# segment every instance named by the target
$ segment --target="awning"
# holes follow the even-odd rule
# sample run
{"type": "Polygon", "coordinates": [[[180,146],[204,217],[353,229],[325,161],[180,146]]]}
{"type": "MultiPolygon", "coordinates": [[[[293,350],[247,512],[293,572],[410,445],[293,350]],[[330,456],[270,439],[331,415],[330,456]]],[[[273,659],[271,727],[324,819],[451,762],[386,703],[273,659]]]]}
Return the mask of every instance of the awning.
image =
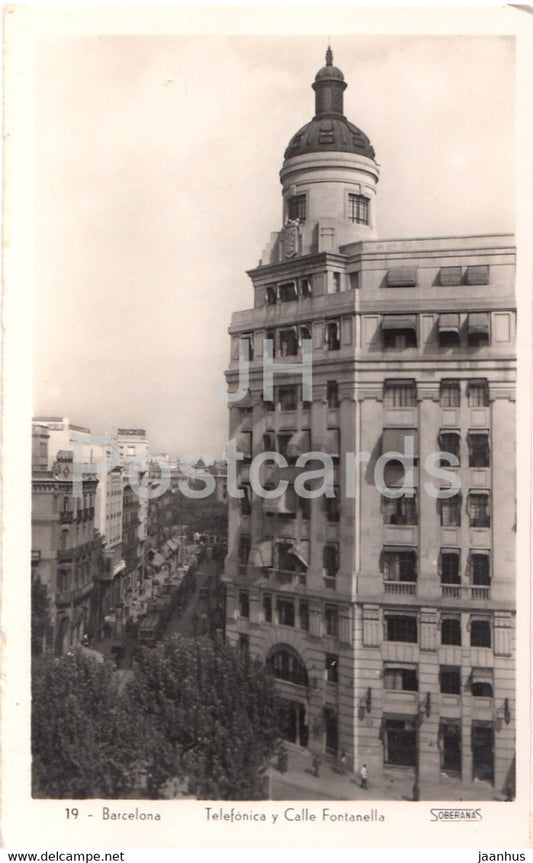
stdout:
{"type": "Polygon", "coordinates": [[[479,683],[493,683],[493,670],[490,668],[486,669],[482,668],[473,668],[471,674],[471,680],[472,684],[479,683]]]}
{"type": "Polygon", "coordinates": [[[449,314],[440,314],[438,321],[438,328],[439,332],[450,332],[458,334],[459,332],[460,322],[459,315],[454,313],[449,314]]]}
{"type": "Polygon", "coordinates": [[[245,457],[251,457],[251,433],[249,432],[239,434],[236,439],[237,449],[238,452],[244,454],[245,457]]]}
{"type": "Polygon", "coordinates": [[[416,556],[416,549],[412,546],[404,545],[406,546],[398,545],[386,545],[382,548],[384,553],[402,553],[409,552],[416,556]]]}
{"type": "Polygon", "coordinates": [[[263,499],[263,511],[267,514],[276,514],[280,515],[296,513],[296,497],[294,489],[292,487],[288,487],[280,496],[270,499],[263,499]]]}
{"type": "Polygon", "coordinates": [[[297,457],[310,451],[310,430],[296,431],[291,437],[287,446],[287,457],[297,457]]]}
{"type": "Polygon", "coordinates": [[[471,334],[489,334],[489,314],[486,312],[479,312],[477,313],[470,313],[468,316],[468,332],[471,334]]]}
{"type": "Polygon", "coordinates": [[[413,451],[416,456],[418,452],[418,433],[416,429],[412,428],[384,428],[382,438],[382,454],[395,452],[403,454],[406,454],[405,438],[413,438],[413,451]]]}
{"type": "Polygon", "coordinates": [[[308,540],[295,540],[290,543],[289,552],[295,557],[307,568],[309,567],[310,549],[310,544],[308,540]]]}
{"type": "Polygon", "coordinates": [[[462,270],[460,266],[452,266],[448,267],[442,267],[440,270],[440,284],[443,286],[455,286],[461,284],[461,280],[462,270]]]}
{"type": "Polygon", "coordinates": [[[416,316],[412,315],[384,315],[382,321],[381,326],[383,330],[401,331],[406,330],[412,330],[416,332],[417,327],[416,316]]]}
{"type": "Polygon", "coordinates": [[[467,268],[467,284],[472,285],[481,285],[489,283],[489,265],[479,265],[477,266],[471,266],[467,268]]]}
{"type": "Polygon", "coordinates": [[[260,567],[272,567],[272,553],[273,545],[271,539],[263,539],[258,543],[253,545],[250,551],[248,561],[250,565],[260,567]]]}
{"type": "Polygon", "coordinates": [[[387,276],[387,286],[416,286],[417,266],[397,266],[389,269],[387,276]]]}

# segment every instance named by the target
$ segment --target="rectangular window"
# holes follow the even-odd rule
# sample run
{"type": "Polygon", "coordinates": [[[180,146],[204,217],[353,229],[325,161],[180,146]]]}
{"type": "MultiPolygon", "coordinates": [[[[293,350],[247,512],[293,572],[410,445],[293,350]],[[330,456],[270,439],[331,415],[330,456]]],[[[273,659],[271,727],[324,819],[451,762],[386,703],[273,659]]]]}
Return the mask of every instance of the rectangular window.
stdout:
{"type": "Polygon", "coordinates": [[[250,490],[247,485],[242,485],[239,489],[243,492],[243,496],[240,500],[240,507],[242,515],[251,515],[250,490]]]}
{"type": "Polygon", "coordinates": [[[334,409],[339,407],[339,390],[337,381],[327,381],[327,398],[328,408],[334,409]]]}
{"type": "Polygon", "coordinates": [[[385,668],[383,677],[385,689],[395,691],[418,691],[418,681],[417,670],[414,668],[385,668]]]}
{"type": "Polygon", "coordinates": [[[441,566],[441,583],[448,585],[460,584],[461,580],[460,571],[460,556],[458,551],[442,551],[440,560],[441,566]]]}
{"type": "Polygon", "coordinates": [[[326,678],[328,682],[337,683],[338,681],[338,662],[339,660],[338,655],[332,654],[326,654],[325,662],[326,670],[326,678]]]}
{"type": "Polygon", "coordinates": [[[336,638],[338,637],[338,621],[339,619],[337,606],[326,605],[325,610],[325,620],[326,634],[336,638]]]}
{"type": "Polygon", "coordinates": [[[280,357],[297,356],[298,352],[298,335],[295,327],[280,330],[279,336],[280,357]]]}
{"type": "Polygon", "coordinates": [[[278,624],[294,627],[295,623],[295,609],[293,601],[279,598],[277,602],[277,610],[278,624]]]}
{"type": "Polygon", "coordinates": [[[249,654],[249,636],[245,634],[239,634],[238,644],[239,650],[244,654],[249,654]]]}
{"type": "Polygon", "coordinates": [[[271,594],[263,594],[263,610],[264,618],[265,622],[272,622],[272,598],[271,594]]]}
{"type": "Polygon", "coordinates": [[[385,759],[386,763],[400,766],[414,767],[417,762],[417,732],[414,720],[403,720],[386,718],[384,721],[385,739],[385,759]]]}
{"type": "Polygon", "coordinates": [[[306,194],[295,195],[289,198],[288,207],[288,218],[292,221],[299,221],[300,223],[304,223],[306,219],[306,194]]]}
{"type": "Polygon", "coordinates": [[[311,280],[308,278],[302,278],[300,281],[300,289],[302,298],[305,299],[312,297],[312,291],[311,280]]]}
{"type": "Polygon", "coordinates": [[[440,669],[440,692],[446,694],[461,694],[461,672],[459,667],[451,666],[442,666],[440,669]]]}
{"type": "Polygon", "coordinates": [[[356,271],[349,274],[350,284],[350,289],[355,290],[359,289],[361,284],[361,275],[360,271],[356,271]]]}
{"type": "Polygon", "coordinates": [[[242,564],[247,564],[250,552],[250,537],[247,535],[242,535],[239,537],[238,556],[239,562],[242,564]]]}
{"type": "Polygon", "coordinates": [[[337,293],[341,291],[341,273],[339,272],[333,272],[333,289],[335,293],[337,293]]]}
{"type": "Polygon", "coordinates": [[[383,555],[384,565],[384,576],[386,580],[410,582],[416,582],[417,578],[416,563],[416,552],[412,550],[404,551],[385,551],[383,555]]]}
{"type": "MultiPolygon", "coordinates": [[[[439,434],[439,449],[444,453],[452,455],[460,464],[460,435],[456,432],[441,431],[439,434]]],[[[440,466],[448,466],[452,462],[447,459],[441,459],[440,466]]]]}
{"type": "Polygon", "coordinates": [[[445,380],[447,379],[441,381],[440,386],[440,407],[459,407],[461,399],[460,385],[459,381],[453,380],[445,380]]]}
{"type": "Polygon", "coordinates": [[[471,527],[490,527],[489,497],[488,493],[470,493],[468,500],[468,513],[471,527]]]}
{"type": "Polygon", "coordinates": [[[457,494],[452,497],[438,500],[440,512],[440,520],[441,526],[448,527],[461,526],[461,499],[460,494],[457,494]]]}
{"type": "Polygon", "coordinates": [[[248,591],[241,590],[239,593],[239,612],[241,617],[249,618],[249,596],[248,591]]]}
{"type": "Polygon", "coordinates": [[[277,303],[277,291],[275,285],[270,285],[266,287],[265,296],[266,294],[266,303],[269,305],[273,305],[277,303]]]}
{"type": "Polygon", "coordinates": [[[285,283],[279,285],[279,298],[281,302],[289,302],[297,300],[298,296],[297,291],[297,287],[296,282],[293,281],[285,283]]]}
{"type": "Polygon", "coordinates": [[[362,195],[349,193],[348,198],[348,218],[353,223],[368,225],[369,223],[369,199],[362,195]]]}
{"type": "Polygon", "coordinates": [[[278,403],[280,411],[291,411],[296,410],[298,399],[298,391],[296,385],[284,386],[278,388],[278,403]]]}
{"type": "Polygon", "coordinates": [[[311,517],[311,499],[302,497],[298,496],[300,509],[302,520],[309,520],[311,517]]]}
{"type": "Polygon", "coordinates": [[[389,641],[417,643],[418,639],[417,625],[417,621],[416,617],[404,615],[387,615],[385,619],[386,629],[386,640],[389,641]]]}
{"type": "Polygon", "coordinates": [[[340,506],[339,502],[340,496],[339,489],[336,485],[334,489],[334,497],[325,497],[327,521],[333,523],[338,523],[340,519],[340,506]]]}
{"type": "Polygon", "coordinates": [[[417,400],[417,395],[416,382],[413,380],[385,380],[383,387],[383,402],[385,407],[409,407],[416,406],[417,400]]]}
{"type": "Polygon", "coordinates": [[[486,379],[470,380],[467,386],[468,407],[487,407],[489,403],[489,389],[488,382],[486,379]]]}
{"type": "Polygon", "coordinates": [[[404,496],[397,498],[382,498],[383,506],[384,523],[390,525],[413,525],[417,524],[417,508],[415,496],[410,497],[404,496]]]}
{"type": "Polygon", "coordinates": [[[461,646],[461,622],[459,617],[443,617],[441,621],[441,643],[444,645],[452,645],[461,646]]]}
{"type": "Polygon", "coordinates": [[[490,586],[491,581],[490,574],[490,558],[488,553],[471,553],[470,558],[470,571],[472,584],[478,586],[490,586]]]}
{"type": "Polygon", "coordinates": [[[469,467],[490,467],[490,458],[489,435],[487,431],[470,431],[467,436],[469,452],[469,467]]]}
{"type": "Polygon", "coordinates": [[[400,349],[417,348],[417,337],[416,330],[409,328],[410,329],[388,329],[383,331],[383,349],[400,349]]]}
{"type": "Polygon", "coordinates": [[[339,567],[339,549],[337,544],[333,543],[327,543],[323,549],[323,561],[324,575],[330,578],[334,578],[335,577],[339,567]]]}
{"type": "Polygon", "coordinates": [[[474,619],[470,623],[470,642],[471,646],[487,647],[491,648],[491,625],[490,620],[474,619]]]}
{"type": "Polygon", "coordinates": [[[245,355],[250,362],[254,359],[254,349],[253,334],[247,334],[240,337],[240,342],[245,345],[245,355]]]}
{"type": "Polygon", "coordinates": [[[292,435],[291,433],[283,433],[277,435],[277,450],[283,457],[287,457],[288,448],[292,435]]]}
{"type": "Polygon", "coordinates": [[[335,351],[340,349],[340,325],[338,320],[330,320],[326,322],[326,345],[329,351],[335,351]]]}
{"type": "Polygon", "coordinates": [[[309,610],[307,601],[300,600],[299,605],[299,625],[302,630],[309,630],[309,610]]]}

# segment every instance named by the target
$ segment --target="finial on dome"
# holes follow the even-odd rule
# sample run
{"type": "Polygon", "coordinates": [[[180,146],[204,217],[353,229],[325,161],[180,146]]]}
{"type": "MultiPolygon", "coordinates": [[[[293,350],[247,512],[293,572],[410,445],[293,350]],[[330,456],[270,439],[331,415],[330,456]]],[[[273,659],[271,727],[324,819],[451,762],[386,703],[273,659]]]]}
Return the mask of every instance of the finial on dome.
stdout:
{"type": "Polygon", "coordinates": [[[332,66],[333,64],[333,54],[330,46],[328,45],[327,51],[326,54],[326,65],[328,66],[332,66]]]}

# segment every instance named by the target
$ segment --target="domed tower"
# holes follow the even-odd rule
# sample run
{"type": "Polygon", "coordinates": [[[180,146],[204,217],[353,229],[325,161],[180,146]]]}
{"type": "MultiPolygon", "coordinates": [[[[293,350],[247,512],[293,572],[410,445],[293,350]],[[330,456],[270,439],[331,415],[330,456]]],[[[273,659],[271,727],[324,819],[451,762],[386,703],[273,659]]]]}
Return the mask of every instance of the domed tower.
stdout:
{"type": "Polygon", "coordinates": [[[343,95],[347,86],[342,72],[333,63],[333,53],[328,46],[325,66],[318,71],[312,86],[315,92],[315,116],[292,137],[285,152],[280,178],[283,188],[283,205],[282,258],[296,254],[307,254],[322,251],[337,251],[342,244],[377,237],[375,203],[379,170],[369,138],[344,116],[343,95]],[[298,225],[298,243],[295,242],[294,223],[298,225]]]}

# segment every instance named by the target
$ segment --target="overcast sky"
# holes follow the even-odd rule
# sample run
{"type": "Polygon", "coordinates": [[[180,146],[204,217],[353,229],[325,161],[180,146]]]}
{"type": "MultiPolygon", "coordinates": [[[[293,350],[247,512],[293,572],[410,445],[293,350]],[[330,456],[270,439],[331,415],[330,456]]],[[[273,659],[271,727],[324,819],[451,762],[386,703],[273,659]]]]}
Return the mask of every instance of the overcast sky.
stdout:
{"type": "MultiPolygon", "coordinates": [[[[314,113],[314,95],[310,85],[323,62],[328,37],[91,37],[41,41],[36,62],[36,256],[34,413],[65,415],[99,434],[113,432],[117,426],[146,427],[153,453],[203,451],[219,458],[227,438],[227,408],[221,393],[229,352],[228,326],[232,311],[252,306],[252,286],[244,271],[256,265],[272,231],[281,228],[281,188],[278,175],[287,141],[314,113]]],[[[381,169],[377,208],[379,235],[384,238],[514,232],[514,46],[511,37],[334,37],[334,59],[347,80],[345,115],[371,137],[381,169]]]]}

